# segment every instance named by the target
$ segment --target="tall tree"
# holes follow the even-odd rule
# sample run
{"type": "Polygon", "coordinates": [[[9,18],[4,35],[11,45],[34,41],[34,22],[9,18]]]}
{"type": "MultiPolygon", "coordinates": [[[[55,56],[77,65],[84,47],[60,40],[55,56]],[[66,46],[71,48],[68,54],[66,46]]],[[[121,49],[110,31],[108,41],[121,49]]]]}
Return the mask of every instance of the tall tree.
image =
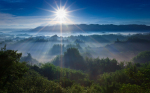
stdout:
{"type": "Polygon", "coordinates": [[[9,82],[9,84],[13,83],[13,81],[18,79],[20,78],[27,72],[28,68],[29,67],[27,67],[25,62],[21,63],[19,61],[22,54],[21,53],[17,53],[17,51],[11,50],[6,50],[6,46],[5,44],[4,48],[1,48],[0,53],[0,88],[2,91],[9,82]]]}

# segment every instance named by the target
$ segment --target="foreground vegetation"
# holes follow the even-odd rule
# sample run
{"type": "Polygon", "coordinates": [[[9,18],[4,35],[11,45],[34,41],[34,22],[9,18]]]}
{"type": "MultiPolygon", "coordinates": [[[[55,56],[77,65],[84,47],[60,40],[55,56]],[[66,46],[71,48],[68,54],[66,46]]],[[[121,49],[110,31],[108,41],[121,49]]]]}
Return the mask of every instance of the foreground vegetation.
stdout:
{"type": "Polygon", "coordinates": [[[150,62],[149,58],[150,56],[150,52],[146,51],[141,53],[135,57],[133,59],[131,62],[116,62],[118,61],[114,59],[104,58],[106,59],[92,58],[87,58],[89,57],[84,58],[80,55],[79,51],[75,48],[70,48],[62,55],[57,57],[50,63],[41,64],[40,66],[28,64],[25,62],[19,62],[22,54],[21,53],[17,53],[17,51],[11,50],[6,50],[6,46],[0,50],[0,93],[150,93],[150,62]]]}

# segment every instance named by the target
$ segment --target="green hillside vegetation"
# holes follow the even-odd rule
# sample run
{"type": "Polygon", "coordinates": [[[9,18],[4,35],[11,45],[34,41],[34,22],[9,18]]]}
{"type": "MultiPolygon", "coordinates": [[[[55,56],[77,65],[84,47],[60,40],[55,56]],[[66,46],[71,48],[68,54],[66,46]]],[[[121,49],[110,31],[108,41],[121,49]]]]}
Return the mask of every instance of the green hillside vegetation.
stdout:
{"type": "Polygon", "coordinates": [[[150,52],[143,52],[135,57],[135,58],[139,59],[144,60],[144,61],[136,62],[136,59],[132,62],[118,62],[117,60],[113,59],[105,58],[107,59],[91,58],[87,58],[89,57],[84,58],[82,57],[76,48],[70,48],[62,55],[56,58],[51,62],[53,63],[45,63],[40,66],[27,64],[24,62],[19,62],[22,54],[21,53],[17,53],[17,51],[11,50],[6,50],[6,46],[0,50],[0,93],[150,93],[150,63],[148,63],[150,60],[148,59],[145,61],[146,58],[150,53],[150,52]],[[63,64],[62,65],[56,66],[55,65],[57,59],[62,60],[63,64]],[[75,65],[74,67],[72,66],[75,65]]]}
{"type": "Polygon", "coordinates": [[[64,67],[73,69],[78,70],[82,70],[82,71],[87,73],[90,74],[90,78],[98,78],[96,77],[100,74],[103,74],[105,72],[113,72],[117,70],[120,70],[121,68],[118,64],[117,60],[113,59],[105,58],[106,59],[102,58],[104,59],[94,58],[96,59],[85,57],[87,58],[83,58],[80,54],[78,50],[79,49],[74,48],[70,48],[63,54],[65,55],[58,56],[55,58],[54,59],[51,63],[57,66],[61,66],[59,67],[63,66],[64,67]]]}
{"type": "Polygon", "coordinates": [[[50,50],[49,49],[48,54],[55,55],[60,55],[62,53],[66,52],[68,48],[76,48],[81,50],[82,49],[80,45],[77,43],[75,44],[67,44],[66,46],[64,45],[58,44],[54,44],[50,50]]]}
{"type": "Polygon", "coordinates": [[[142,51],[144,52],[140,52],[137,56],[132,59],[134,63],[145,63],[150,62],[150,51],[142,51]]]}
{"type": "Polygon", "coordinates": [[[117,37],[117,41],[114,42],[116,43],[150,43],[150,40],[136,37],[132,36],[133,37],[130,37],[126,40],[124,41],[120,41],[117,37]]]}
{"type": "Polygon", "coordinates": [[[146,33],[148,34],[136,34],[129,37],[133,38],[138,38],[148,40],[150,40],[150,33],[146,33]]]}
{"type": "Polygon", "coordinates": [[[28,55],[20,58],[20,62],[27,62],[29,64],[34,65],[38,65],[39,63],[37,60],[32,57],[30,53],[27,53],[28,55]]]}

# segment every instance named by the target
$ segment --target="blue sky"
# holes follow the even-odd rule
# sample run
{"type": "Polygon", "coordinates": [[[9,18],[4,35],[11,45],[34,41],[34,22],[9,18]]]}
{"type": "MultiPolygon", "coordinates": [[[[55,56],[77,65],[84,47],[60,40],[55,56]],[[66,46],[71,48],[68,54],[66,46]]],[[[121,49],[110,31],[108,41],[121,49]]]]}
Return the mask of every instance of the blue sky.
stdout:
{"type": "MultiPolygon", "coordinates": [[[[150,0],[68,0],[66,7],[70,6],[67,11],[78,10],[70,13],[68,14],[72,16],[67,17],[74,23],[77,24],[143,24],[150,25],[150,0]]],[[[56,7],[56,3],[60,5],[60,0],[0,0],[0,28],[33,28],[38,26],[50,24],[52,25],[56,22],[52,21],[54,17],[54,13],[43,10],[44,9],[53,11],[54,9],[49,5],[56,7]]],[[[62,7],[66,2],[67,0],[61,0],[62,7]]]]}

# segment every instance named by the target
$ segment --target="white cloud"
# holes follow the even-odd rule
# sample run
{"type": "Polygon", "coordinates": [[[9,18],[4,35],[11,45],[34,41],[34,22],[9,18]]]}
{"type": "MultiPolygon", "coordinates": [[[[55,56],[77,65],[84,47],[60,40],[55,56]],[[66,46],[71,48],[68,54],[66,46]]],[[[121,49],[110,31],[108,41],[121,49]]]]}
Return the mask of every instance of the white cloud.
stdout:
{"type": "Polygon", "coordinates": [[[39,26],[43,24],[55,24],[56,23],[55,19],[54,21],[51,20],[53,19],[47,16],[17,16],[10,14],[4,13],[0,13],[0,28],[13,27],[25,28],[23,27],[28,28],[33,28],[39,26]]]}

